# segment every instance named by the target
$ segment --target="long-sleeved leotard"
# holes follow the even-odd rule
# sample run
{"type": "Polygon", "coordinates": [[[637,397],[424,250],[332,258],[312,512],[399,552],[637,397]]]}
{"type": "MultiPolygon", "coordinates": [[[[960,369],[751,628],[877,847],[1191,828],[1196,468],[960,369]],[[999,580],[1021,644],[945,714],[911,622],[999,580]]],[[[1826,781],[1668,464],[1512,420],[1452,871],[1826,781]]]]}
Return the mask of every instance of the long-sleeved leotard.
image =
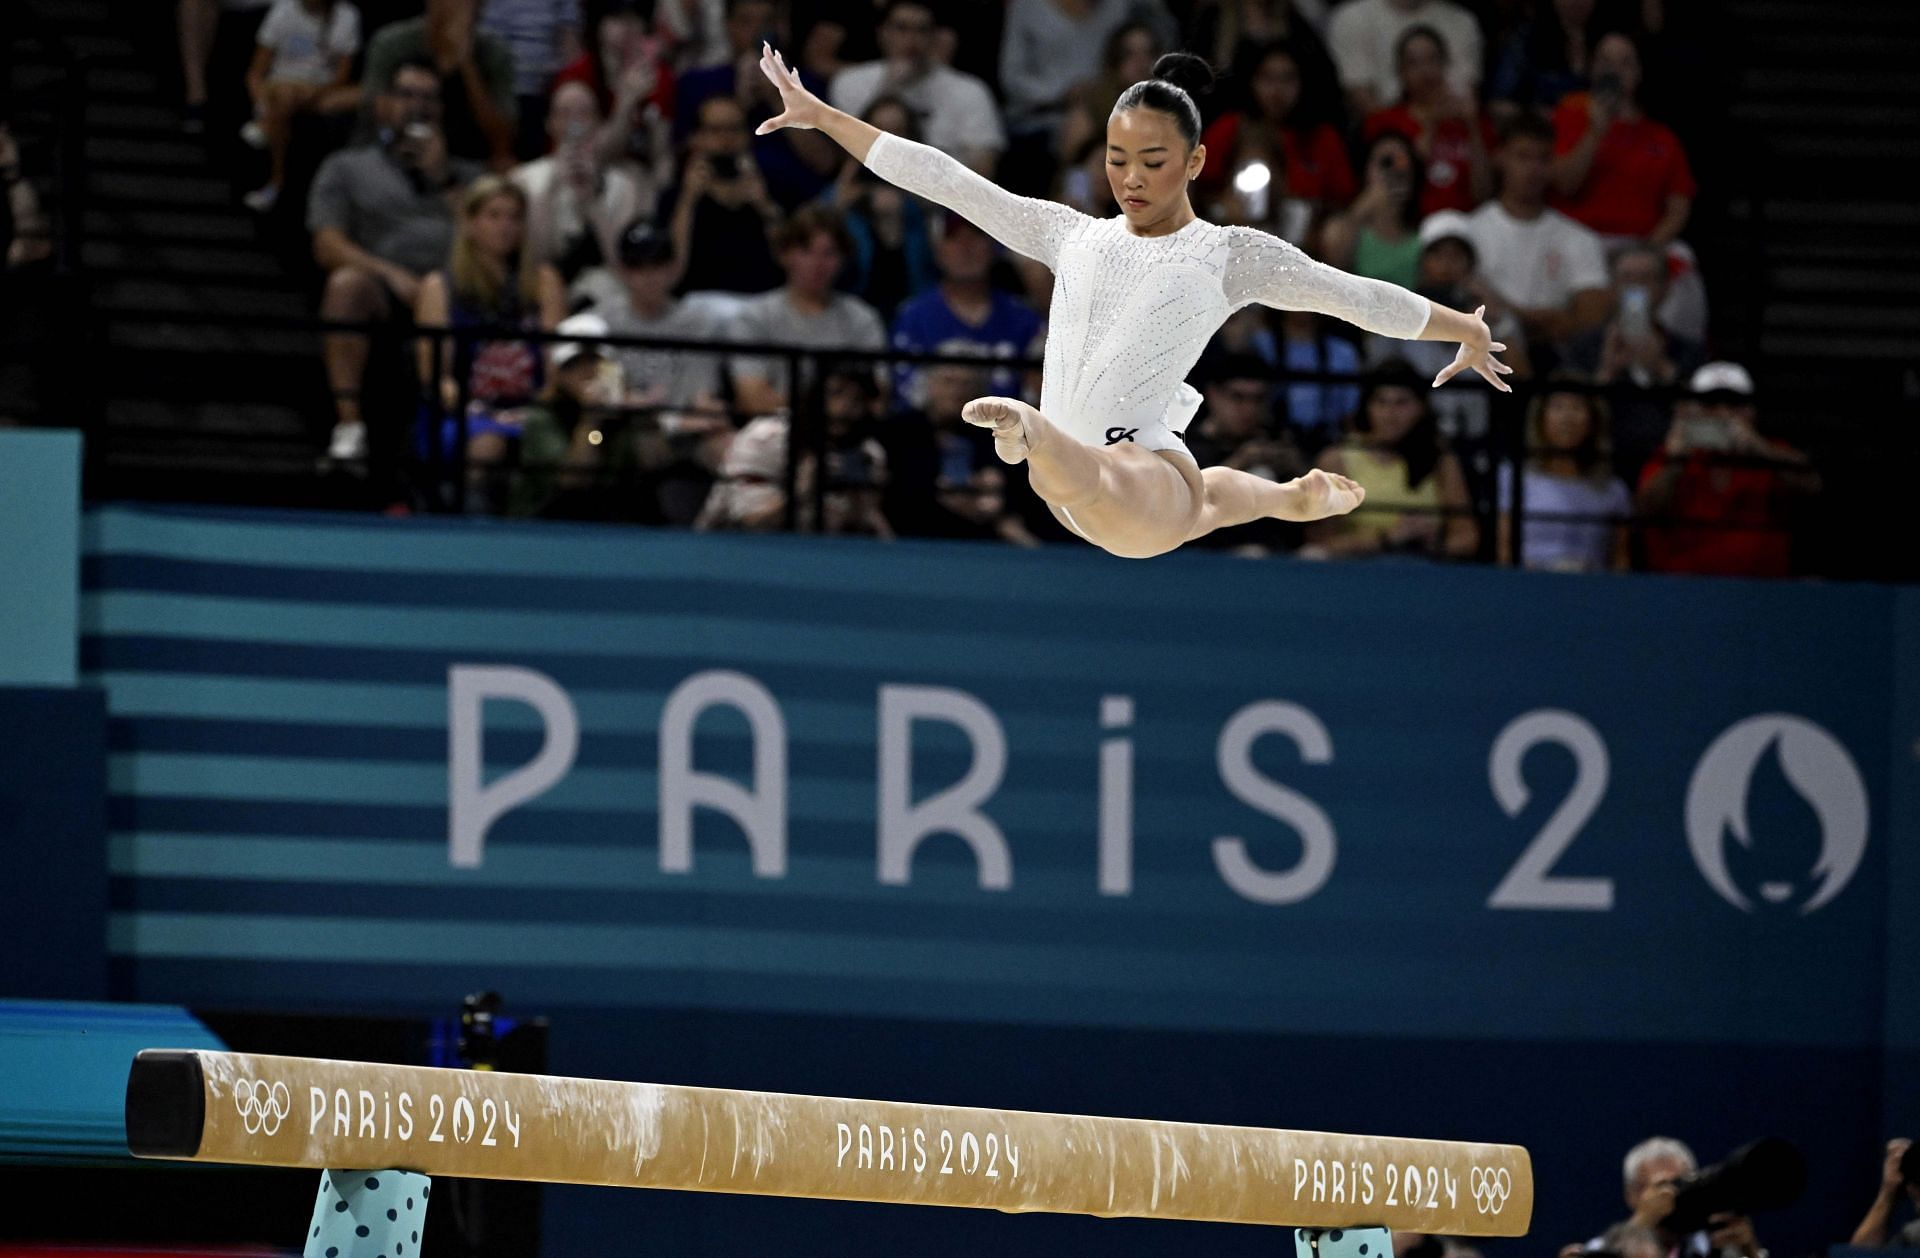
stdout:
{"type": "Polygon", "coordinates": [[[1324,313],[1385,336],[1414,340],[1424,330],[1430,311],[1428,301],[1398,286],[1349,274],[1311,259],[1291,244],[1253,228],[1217,226],[1197,219],[1166,237],[1137,237],[1120,218],[1097,219],[1055,202],[1013,195],[936,149],[883,133],[871,147],[865,163],[877,176],[960,214],[1008,247],[1049,267],[1055,274],[1044,363],[1041,413],[1085,444],[1098,446],[1130,441],[1150,449],[1186,450],[1180,437],[1200,400],[1184,379],[1217,329],[1235,309],[1250,303],[1324,313]]]}

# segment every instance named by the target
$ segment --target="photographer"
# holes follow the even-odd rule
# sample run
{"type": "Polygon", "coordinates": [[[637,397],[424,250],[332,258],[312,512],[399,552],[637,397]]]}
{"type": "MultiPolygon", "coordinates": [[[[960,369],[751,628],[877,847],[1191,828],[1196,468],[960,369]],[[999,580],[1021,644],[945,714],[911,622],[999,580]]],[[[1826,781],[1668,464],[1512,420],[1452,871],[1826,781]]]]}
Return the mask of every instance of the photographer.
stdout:
{"type": "Polygon", "coordinates": [[[763,292],[779,284],[780,276],[768,240],[783,219],[749,146],[745,114],[732,96],[713,96],[702,102],[679,183],[662,195],[659,216],[667,220],[677,256],[686,262],[679,291],[719,290],[746,293],[763,292]]]}
{"type": "Polygon", "coordinates": [[[1883,1163],[1880,1188],[1871,1207],[1851,1237],[1851,1245],[1866,1248],[1879,1248],[1891,1245],[1903,1248],[1920,1248],[1920,1218],[1912,1219],[1890,1237],[1892,1218],[1903,1195],[1916,1210],[1920,1210],[1920,1151],[1910,1139],[1902,1138],[1889,1141],[1883,1163]]]}
{"type": "Polygon", "coordinates": [[[1652,1136],[1633,1147],[1623,1161],[1624,1198],[1631,1212],[1630,1217],[1587,1246],[1589,1250],[1611,1249],[1625,1254],[1630,1250],[1621,1240],[1650,1233],[1658,1237],[1668,1253],[1689,1256],[1717,1255],[1721,1258],[1767,1258],[1767,1251],[1760,1246],[1750,1217],[1730,1210],[1713,1211],[1704,1220],[1705,1226],[1677,1232],[1673,1225],[1681,1192],[1688,1181],[1700,1178],[1697,1161],[1687,1145],[1670,1137],[1652,1136]]]}
{"type": "MultiPolygon", "coordinates": [[[[424,15],[383,25],[368,44],[365,61],[365,82],[377,84],[386,80],[398,65],[419,61],[429,66],[435,75],[449,151],[464,158],[485,161],[500,171],[512,166],[517,112],[513,59],[506,42],[477,28],[479,0],[427,0],[424,15]]],[[[363,135],[369,121],[363,105],[363,135]]]]}
{"type": "Polygon", "coordinates": [[[1672,129],[1645,116],[1638,99],[1642,81],[1641,57],[1633,39],[1616,31],[1599,39],[1592,57],[1593,91],[1566,95],[1554,112],[1553,207],[1604,236],[1642,239],[1663,250],[1685,230],[1697,189],[1683,147],[1672,129]]]}
{"type": "MultiPolygon", "coordinates": [[[[423,276],[445,263],[453,237],[457,190],[481,172],[477,165],[449,157],[440,119],[440,82],[430,63],[418,60],[400,63],[374,104],[378,130],[375,142],[330,155],[316,174],[307,212],[315,261],[327,274],[319,313],[324,320],[351,323],[404,321],[418,299],[423,276]]],[[[337,414],[328,456],[342,462],[362,459],[367,449],[359,395],[369,350],[365,334],[333,332],[324,339],[324,356],[337,414]]]]}
{"type": "Polygon", "coordinates": [[[1761,435],[1756,428],[1753,380],[1744,367],[1731,362],[1710,362],[1695,371],[1687,395],[1677,402],[1664,447],[1653,455],[1641,474],[1635,509],[1644,520],[1645,566],[1652,571],[1778,577],[1791,572],[1791,529],[1794,513],[1804,499],[1820,490],[1820,478],[1799,450],[1761,435]]]}

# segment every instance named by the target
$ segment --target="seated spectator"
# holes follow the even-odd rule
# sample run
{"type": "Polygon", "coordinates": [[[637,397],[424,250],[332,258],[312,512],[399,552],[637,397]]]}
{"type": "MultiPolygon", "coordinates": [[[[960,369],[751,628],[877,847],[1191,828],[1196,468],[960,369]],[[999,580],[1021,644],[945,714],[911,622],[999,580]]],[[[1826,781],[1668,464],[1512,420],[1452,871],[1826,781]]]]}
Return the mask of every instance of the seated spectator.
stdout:
{"type": "Polygon", "coordinates": [[[1165,51],[1152,28],[1143,22],[1131,21],[1113,30],[1107,38],[1098,75],[1074,86],[1069,93],[1060,142],[1061,153],[1075,153],[1094,140],[1104,149],[1107,123],[1117,98],[1127,87],[1149,77],[1153,63],[1165,51]]]}
{"type": "Polygon", "coordinates": [[[629,166],[607,162],[594,142],[601,118],[590,89],[576,81],[556,88],[547,118],[553,153],[513,169],[512,179],[526,194],[529,204],[528,241],[537,260],[555,267],[567,283],[612,259],[623,227],[657,199],[659,189],[640,189],[629,166]]]}
{"type": "Polygon", "coordinates": [[[1473,96],[1452,86],[1446,74],[1450,55],[1444,39],[1430,26],[1410,26],[1397,46],[1401,88],[1398,103],[1367,116],[1362,133],[1369,139],[1385,132],[1396,132],[1412,140],[1423,161],[1425,187],[1420,206],[1423,216],[1447,209],[1470,210],[1490,196],[1494,182],[1488,153],[1493,136],[1473,96]]]}
{"type": "Polygon", "coordinates": [[[1353,117],[1363,118],[1394,102],[1399,94],[1397,51],[1403,35],[1411,27],[1425,25],[1440,34],[1451,54],[1448,74],[1455,91],[1477,97],[1483,55],[1480,28],[1469,10],[1450,0],[1345,0],[1331,14],[1326,39],[1353,117]]]}
{"type": "MultiPolygon", "coordinates": [[[[620,499],[632,496],[631,481],[640,467],[632,429],[619,410],[618,369],[601,346],[589,341],[564,341],[552,345],[549,382],[539,398],[521,415],[519,460],[508,497],[507,515],[603,520],[629,514],[620,499]]],[[[559,332],[584,337],[604,337],[610,329],[596,314],[573,315],[558,326],[559,332]]]]}
{"type": "MultiPolygon", "coordinates": [[[[616,252],[621,289],[592,308],[613,335],[691,341],[717,339],[718,331],[709,317],[672,295],[682,268],[667,234],[638,220],[625,231],[616,252]]],[[[621,346],[614,351],[626,388],[625,404],[636,406],[712,409],[719,407],[720,365],[719,355],[676,350],[621,346]]]]}
{"type": "Polygon", "coordinates": [[[1639,102],[1643,74],[1638,50],[1631,37],[1617,31],[1601,38],[1593,54],[1593,90],[1573,93],[1562,99],[1554,113],[1553,207],[1604,236],[1640,239],[1664,248],[1685,230],[1697,190],[1684,149],[1671,129],[1645,115],[1639,102]]]}
{"type": "Polygon", "coordinates": [[[1545,4],[1535,4],[1533,14],[1521,22],[1502,45],[1487,91],[1491,100],[1513,113],[1525,111],[1552,111],[1568,93],[1584,90],[1589,86],[1594,35],[1603,28],[1594,25],[1598,0],[1552,0],[1545,4]]]}
{"type": "MultiPolygon", "coordinates": [[[[997,246],[981,229],[960,215],[948,213],[940,216],[941,231],[933,251],[940,277],[939,285],[901,306],[892,326],[892,347],[912,353],[951,352],[960,347],[976,349],[986,356],[1005,359],[1026,357],[1033,353],[1043,325],[1039,313],[1020,298],[993,287],[990,281],[997,246]]],[[[904,362],[895,367],[895,395],[904,406],[922,404],[922,371],[904,362]]],[[[1018,383],[1009,372],[995,371],[987,388],[1003,395],[1018,393],[1018,383]]]]}
{"type": "Polygon", "coordinates": [[[1363,170],[1364,186],[1350,207],[1328,220],[1321,240],[1324,260],[1345,271],[1411,288],[1417,283],[1421,245],[1418,233],[1420,220],[1419,205],[1424,195],[1424,172],[1411,140],[1396,131],[1382,131],[1367,146],[1363,170]]]}
{"type": "MultiPolygon", "coordinates": [[[[415,324],[423,331],[553,330],[566,314],[565,289],[555,268],[538,260],[527,244],[528,201],[522,189],[505,177],[488,175],[475,180],[465,191],[447,265],[424,278],[415,309],[415,324]]],[[[534,399],[545,379],[541,342],[488,336],[441,338],[425,335],[416,346],[422,383],[438,392],[440,407],[426,407],[426,418],[438,414],[444,423],[437,437],[425,427],[421,444],[428,459],[447,456],[465,434],[467,463],[480,479],[505,459],[520,430],[517,409],[534,399]]]]}
{"type": "Polygon", "coordinates": [[[926,0],[890,0],[878,29],[883,59],[843,68],[832,81],[828,98],[835,107],[859,117],[883,95],[898,98],[913,111],[925,142],[946,152],[982,173],[991,174],[1007,142],[993,95],[981,80],[940,63],[933,57],[934,11],[926,0]]]}
{"type": "MultiPolygon", "coordinates": [[[[390,23],[377,31],[368,45],[363,81],[377,85],[389,81],[395,68],[406,62],[425,62],[437,76],[448,149],[456,157],[485,162],[501,171],[512,165],[516,110],[512,56],[504,41],[476,28],[480,0],[426,0],[425,16],[390,23]]],[[[373,101],[362,97],[361,138],[371,138],[375,124],[373,101]]]]}
{"type": "MultiPolygon", "coordinates": [[[[842,215],[854,248],[842,285],[884,313],[895,310],[908,298],[925,292],[936,280],[926,205],[874,174],[859,160],[844,163],[830,193],[830,204],[842,215]]],[[[864,120],[887,132],[918,140],[913,114],[896,98],[881,97],[869,106],[864,120]]]]}
{"type": "Polygon", "coordinates": [[[782,220],[782,211],[769,194],[753,149],[749,146],[745,112],[731,96],[715,96],[699,105],[699,125],[692,135],[678,184],[662,193],[655,219],[668,222],[676,253],[685,266],[679,291],[718,290],[749,293],[765,291],[780,282],[768,239],[782,220]]]}
{"type": "Polygon", "coordinates": [[[1326,7],[1324,0],[1201,0],[1187,24],[1187,35],[1181,46],[1204,56],[1234,82],[1247,82],[1255,76],[1259,62],[1276,44],[1290,48],[1308,84],[1309,113],[1324,117],[1335,116],[1339,108],[1337,75],[1320,34],[1325,25],[1326,7]]]}
{"type": "Polygon", "coordinates": [[[1327,214],[1347,207],[1356,193],[1355,179],[1346,148],[1337,131],[1303,104],[1303,80],[1298,54],[1287,44],[1272,44],[1253,57],[1244,107],[1222,114],[1202,135],[1207,155],[1194,189],[1220,219],[1260,226],[1300,243],[1327,214]],[[1267,172],[1264,185],[1257,173],[1247,174],[1256,164],[1267,172]],[[1244,176],[1250,187],[1243,191],[1238,185],[1244,176]]]}
{"type": "Polygon", "coordinates": [[[588,47],[560,69],[552,81],[555,92],[566,83],[580,83],[592,90],[597,105],[606,118],[596,142],[608,159],[623,159],[656,176],[672,167],[673,143],[669,127],[675,103],[675,79],[662,41],[649,33],[646,19],[630,0],[620,0],[605,9],[589,33],[588,47]]]}
{"type": "MultiPolygon", "coordinates": [[[[777,236],[779,262],[787,278],[784,286],[745,302],[733,329],[733,339],[741,343],[789,346],[820,350],[843,349],[882,350],[887,340],[880,316],[860,298],[834,291],[833,284],[852,248],[840,216],[823,207],[804,207],[788,219],[777,236]]],[[[787,362],[777,357],[737,356],[733,361],[734,391],[740,408],[758,415],[786,408],[796,384],[788,379],[787,362]]]]}
{"type": "MultiPolygon", "coordinates": [[[[1595,571],[1626,568],[1628,557],[1626,522],[1633,505],[1626,485],[1613,474],[1609,448],[1607,407],[1584,378],[1565,373],[1556,376],[1530,403],[1525,426],[1525,459],[1519,483],[1522,565],[1528,568],[1564,571],[1595,571]]],[[[1499,563],[1513,564],[1513,527],[1516,508],[1512,465],[1503,463],[1499,470],[1499,563]]]]}
{"type": "MultiPolygon", "coordinates": [[[[767,0],[728,0],[724,27],[730,51],[728,60],[684,74],[677,85],[673,119],[675,143],[684,143],[701,117],[704,103],[721,97],[735,101],[743,112],[749,132],[784,109],[777,90],[758,67],[763,40],[779,41],[776,6],[767,0]]],[[[818,196],[839,167],[843,152],[830,140],[810,129],[783,128],[770,134],[750,137],[756,160],[776,203],[789,210],[818,196]]],[[[806,87],[823,100],[828,94],[826,83],[807,79],[806,87]]]]}
{"type": "Polygon", "coordinates": [[[1901,1138],[1888,1142],[1882,1166],[1879,1190],[1871,1207],[1850,1239],[1850,1245],[1866,1248],[1881,1248],[1891,1245],[1907,1249],[1920,1248],[1920,1218],[1910,1220],[1895,1233],[1891,1225],[1899,1202],[1903,1196],[1913,1210],[1920,1211],[1920,1155],[1909,1155],[1914,1145],[1910,1139],[1901,1138]]]}
{"type": "Polygon", "coordinates": [[[999,83],[1005,102],[1004,119],[1009,135],[1011,161],[1001,176],[1016,191],[1043,188],[1060,152],[1060,136],[1071,89],[1098,78],[1109,35],[1132,19],[1153,26],[1162,47],[1175,47],[1179,29],[1159,0],[1011,0],[1007,8],[999,59],[999,83]]]}
{"type": "MultiPolygon", "coordinates": [[[[1508,346],[1501,356],[1518,380],[1528,379],[1533,373],[1524,330],[1518,318],[1477,274],[1477,259],[1469,218],[1457,211],[1444,211],[1427,217],[1420,226],[1421,255],[1416,293],[1459,310],[1485,306],[1484,316],[1495,339],[1508,346]]],[[[1494,398],[1482,381],[1462,373],[1434,392],[1429,399],[1438,417],[1442,433],[1448,440],[1485,446],[1491,434],[1494,398]]],[[[1407,362],[1423,378],[1432,379],[1452,361],[1453,355],[1434,342],[1407,342],[1370,334],[1365,338],[1363,355],[1370,368],[1398,359],[1407,362]]]]}
{"type": "MultiPolygon", "coordinates": [[[[730,440],[721,463],[720,473],[692,527],[700,531],[775,531],[784,523],[788,500],[786,489],[789,423],[786,415],[764,415],[751,420],[730,440]]],[[[812,488],[808,477],[798,474],[805,468],[796,470],[795,487],[803,503],[812,488]]]]}
{"type": "Polygon", "coordinates": [[[1429,400],[1430,386],[1403,363],[1386,365],[1370,374],[1354,417],[1352,439],[1319,454],[1321,468],[1352,478],[1365,489],[1366,500],[1358,511],[1307,526],[1308,545],[1299,552],[1304,558],[1355,557],[1394,552],[1465,559],[1479,551],[1479,528],[1472,514],[1462,466],[1444,444],[1429,400]]]}
{"type": "Polygon", "coordinates": [[[572,63],[582,52],[581,0],[485,0],[478,19],[478,29],[504,42],[511,54],[518,129],[514,146],[514,156],[526,161],[542,153],[549,131],[547,124],[548,93],[557,72],[572,63]]]}
{"type": "Polygon", "coordinates": [[[1671,411],[1670,391],[1689,378],[1705,359],[1704,346],[1665,327],[1661,315],[1670,276],[1664,252],[1649,245],[1631,245],[1616,252],[1611,263],[1614,316],[1603,326],[1576,338],[1567,348],[1565,360],[1570,367],[1590,375],[1606,389],[1614,410],[1616,467],[1634,476],[1665,438],[1671,411]]]}
{"type": "Polygon", "coordinates": [[[1510,126],[1498,149],[1499,196],[1468,216],[1480,277],[1520,319],[1538,358],[1542,348],[1563,346],[1604,322],[1612,306],[1604,255],[1599,236],[1546,205],[1553,133],[1544,121],[1522,114],[1510,126]]]}
{"type": "Polygon", "coordinates": [[[205,130],[208,96],[207,72],[223,15],[233,23],[251,28],[248,32],[249,44],[273,0],[180,0],[176,12],[179,50],[184,88],[183,130],[190,135],[202,135],[205,130]]]}
{"type": "Polygon", "coordinates": [[[267,183],[242,198],[249,209],[263,213],[273,208],[284,184],[294,116],[306,111],[323,111],[329,103],[329,89],[342,89],[350,83],[352,63],[361,45],[360,10],[349,0],[276,0],[258,31],[256,50],[246,78],[255,116],[242,130],[243,139],[269,152],[270,174],[267,183]]]}
{"type": "Polygon", "coordinates": [[[1307,435],[1311,445],[1322,446],[1331,441],[1359,403],[1360,391],[1357,379],[1362,364],[1357,348],[1334,321],[1310,311],[1287,310],[1279,313],[1281,363],[1288,372],[1342,374],[1357,378],[1354,383],[1302,380],[1288,382],[1281,395],[1287,424],[1307,435]]]}
{"type": "Polygon", "coordinates": [[[1791,533],[1798,509],[1821,485],[1805,454],[1757,432],[1753,379],[1743,366],[1728,362],[1709,362],[1695,371],[1687,395],[1676,404],[1666,444],[1650,458],[1641,475],[1635,506],[1642,519],[1646,566],[1652,571],[1775,577],[1790,575],[1792,567],[1791,533]]]}
{"type": "MultiPolygon", "coordinates": [[[[882,508],[889,477],[885,450],[873,435],[879,397],[874,374],[863,366],[847,365],[826,373],[821,406],[826,432],[822,493],[823,531],[828,534],[860,535],[892,540],[895,534],[882,508]]],[[[802,512],[809,526],[812,522],[810,512],[802,512]]]]}
{"type": "MultiPolygon", "coordinates": [[[[476,164],[449,157],[439,119],[441,97],[438,78],[430,62],[414,61],[398,64],[374,102],[381,140],[330,155],[316,174],[307,211],[315,261],[327,275],[319,314],[324,320],[347,323],[408,319],[419,296],[423,276],[446,261],[454,233],[454,199],[460,187],[482,172],[476,164]]],[[[359,394],[369,351],[366,335],[342,332],[325,337],[324,354],[337,417],[329,448],[333,460],[363,460],[368,450],[359,394]]]]}

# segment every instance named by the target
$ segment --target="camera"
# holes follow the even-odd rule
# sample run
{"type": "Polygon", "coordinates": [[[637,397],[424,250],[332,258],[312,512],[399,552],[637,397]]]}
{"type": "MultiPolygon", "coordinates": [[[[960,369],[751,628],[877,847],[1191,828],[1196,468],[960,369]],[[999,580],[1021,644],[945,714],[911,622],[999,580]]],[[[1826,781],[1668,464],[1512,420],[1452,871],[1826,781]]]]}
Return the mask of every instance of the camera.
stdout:
{"type": "Polygon", "coordinates": [[[1594,83],[1594,91],[1598,95],[1616,100],[1622,97],[1624,90],[1624,84],[1622,79],[1618,74],[1607,73],[1596,76],[1594,83]]]}
{"type": "Polygon", "coordinates": [[[1702,1168],[1676,1181],[1674,1209],[1662,1225],[1668,1232],[1682,1236],[1705,1229],[1711,1217],[1724,1213],[1744,1215],[1791,1206],[1800,1198],[1806,1183],[1806,1161],[1795,1145],[1779,1137],[1765,1137],[1738,1148],[1720,1163],[1702,1168]]]}

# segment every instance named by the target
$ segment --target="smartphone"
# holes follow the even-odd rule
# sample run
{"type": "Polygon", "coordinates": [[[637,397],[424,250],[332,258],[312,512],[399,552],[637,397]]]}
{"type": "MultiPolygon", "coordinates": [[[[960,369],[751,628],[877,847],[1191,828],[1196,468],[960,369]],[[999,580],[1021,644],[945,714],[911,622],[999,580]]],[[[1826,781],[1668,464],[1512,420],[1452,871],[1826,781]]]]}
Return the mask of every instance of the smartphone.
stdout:
{"type": "Polygon", "coordinates": [[[1646,339],[1652,332],[1651,291],[1644,286],[1632,285],[1621,289],[1619,322],[1622,334],[1631,339],[1646,339]]]}
{"type": "Polygon", "coordinates": [[[1727,424],[1719,420],[1708,418],[1694,418],[1683,421],[1683,432],[1687,443],[1691,448],[1712,451],[1726,451],[1732,447],[1732,434],[1727,424]]]}

